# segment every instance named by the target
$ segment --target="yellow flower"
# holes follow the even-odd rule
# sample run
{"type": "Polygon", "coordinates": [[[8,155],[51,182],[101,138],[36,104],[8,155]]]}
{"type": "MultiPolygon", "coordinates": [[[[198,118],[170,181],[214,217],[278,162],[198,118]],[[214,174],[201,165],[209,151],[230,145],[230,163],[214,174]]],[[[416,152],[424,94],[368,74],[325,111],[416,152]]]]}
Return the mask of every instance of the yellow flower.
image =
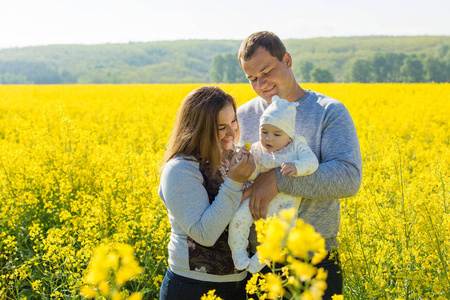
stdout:
{"type": "Polygon", "coordinates": [[[283,263],[285,258],[282,246],[282,241],[286,235],[286,229],[290,226],[287,223],[277,218],[275,218],[268,222],[263,243],[257,247],[257,249],[260,260],[270,260],[276,262],[283,263]]]}
{"type": "Polygon", "coordinates": [[[38,291],[42,283],[41,280],[36,280],[32,282],[32,286],[33,290],[37,291],[37,289],[38,291]]]}
{"type": "Polygon", "coordinates": [[[316,279],[321,280],[326,280],[327,278],[327,270],[326,272],[323,268],[319,268],[317,271],[317,273],[315,277],[316,279]]]}
{"type": "Polygon", "coordinates": [[[269,273],[265,275],[265,285],[264,290],[268,292],[266,296],[270,299],[276,299],[277,297],[281,297],[284,295],[285,291],[283,288],[282,284],[282,280],[278,275],[270,273],[269,273]]]}
{"type": "Polygon", "coordinates": [[[325,240],[314,229],[311,225],[306,223],[301,219],[297,219],[295,227],[291,229],[288,236],[286,245],[289,250],[294,256],[302,258],[306,260],[311,252],[315,252],[319,251],[323,253],[325,246],[325,240]]]}
{"type": "Polygon", "coordinates": [[[255,273],[257,274],[253,274],[253,276],[247,281],[246,286],[246,290],[247,294],[255,294],[258,289],[258,284],[257,286],[259,275],[260,277],[260,273],[255,273]]]}
{"type": "Polygon", "coordinates": [[[111,297],[112,300],[123,300],[127,297],[126,296],[124,292],[117,291],[113,291],[111,297]]]}
{"type": "Polygon", "coordinates": [[[136,292],[134,293],[133,293],[129,296],[128,300],[142,300],[143,298],[143,294],[136,292]]]}
{"type": "Polygon", "coordinates": [[[89,299],[95,298],[98,294],[98,291],[94,288],[88,285],[84,285],[80,287],[80,292],[82,297],[89,299]]]}
{"type": "Polygon", "coordinates": [[[118,268],[119,264],[119,257],[116,253],[112,252],[110,252],[105,255],[103,264],[102,268],[107,269],[111,269],[115,270],[118,268]]]}
{"type": "Polygon", "coordinates": [[[295,208],[291,208],[289,209],[284,209],[279,212],[280,218],[281,218],[286,221],[289,222],[294,218],[297,217],[297,210],[295,208]]]}
{"type": "Polygon", "coordinates": [[[208,294],[204,294],[201,298],[201,300],[223,300],[223,299],[215,295],[215,290],[211,290],[206,293],[208,294]]]}
{"type": "Polygon", "coordinates": [[[290,259],[290,262],[289,267],[294,274],[302,281],[308,281],[312,279],[316,273],[317,269],[313,266],[307,263],[299,261],[294,259],[290,259]]]}
{"type": "Polygon", "coordinates": [[[111,290],[109,283],[105,281],[102,281],[98,286],[98,288],[100,292],[103,296],[109,296],[110,292],[110,288],[111,290]]]}
{"type": "Polygon", "coordinates": [[[300,297],[301,300],[315,300],[313,296],[309,290],[307,290],[301,294],[300,297]]]}
{"type": "Polygon", "coordinates": [[[117,270],[116,275],[116,281],[117,285],[121,286],[134,277],[142,273],[143,269],[136,263],[130,263],[129,265],[123,266],[117,270]]]}
{"type": "Polygon", "coordinates": [[[287,266],[283,266],[281,269],[282,274],[280,275],[283,277],[289,277],[289,267],[287,266]]]}
{"type": "Polygon", "coordinates": [[[309,289],[310,292],[313,298],[314,299],[321,300],[327,287],[326,281],[324,280],[322,280],[312,279],[310,288],[309,289]]]}
{"type": "Polygon", "coordinates": [[[311,262],[313,265],[317,265],[319,263],[326,257],[328,253],[325,249],[326,248],[322,248],[318,250],[315,252],[311,260],[311,262]]]}
{"type": "MultiPolygon", "coordinates": [[[[112,285],[108,298],[117,287],[116,273],[126,261],[130,250],[107,246],[110,241],[127,241],[136,249],[135,260],[151,269],[158,265],[167,267],[167,245],[170,227],[166,209],[155,191],[159,184],[159,164],[167,142],[175,113],[185,95],[199,85],[86,85],[28,86],[0,85],[0,188],[4,194],[0,200],[1,208],[8,208],[0,234],[0,261],[13,263],[4,265],[0,277],[0,296],[10,293],[12,298],[22,298],[3,286],[9,283],[26,286],[28,279],[35,295],[59,297],[51,286],[60,286],[68,294],[80,294],[81,286],[87,284],[101,296],[101,281],[112,285]],[[17,236],[19,231],[29,236],[34,256],[24,255],[30,251],[17,236]],[[106,244],[103,251],[90,255],[99,241],[106,244]],[[83,269],[90,258],[88,269],[83,269]],[[42,274],[55,274],[51,278],[42,274]]],[[[309,88],[341,100],[351,114],[359,137],[364,172],[362,187],[357,195],[340,202],[341,222],[338,238],[340,259],[350,290],[363,290],[377,299],[403,299],[407,289],[412,299],[443,299],[448,286],[450,253],[450,208],[449,204],[450,126],[448,120],[450,83],[434,84],[309,84],[309,88]]],[[[289,257],[296,251],[313,255],[303,262],[317,263],[326,255],[320,244],[302,229],[294,229],[283,255],[289,257]]],[[[149,298],[155,298],[161,281],[161,273],[149,272],[134,278],[143,289],[150,289],[149,298]]],[[[253,92],[246,87],[237,85],[223,85],[239,99],[250,99],[253,92]]],[[[285,284],[295,286],[300,296],[301,284],[292,270],[285,284]]],[[[131,274],[121,270],[119,282],[125,285],[131,274]]],[[[316,279],[324,277],[326,273],[317,270],[316,279]]],[[[258,234],[258,239],[265,237],[265,230],[258,234]]],[[[282,212],[279,219],[288,218],[282,212]]]]}

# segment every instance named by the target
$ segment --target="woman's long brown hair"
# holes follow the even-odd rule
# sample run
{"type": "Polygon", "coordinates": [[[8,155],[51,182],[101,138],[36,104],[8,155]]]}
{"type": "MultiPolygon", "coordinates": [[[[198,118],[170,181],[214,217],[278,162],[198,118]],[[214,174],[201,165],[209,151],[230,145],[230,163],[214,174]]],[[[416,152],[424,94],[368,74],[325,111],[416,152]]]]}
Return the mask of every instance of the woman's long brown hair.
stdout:
{"type": "MultiPolygon", "coordinates": [[[[203,86],[194,90],[186,96],[177,112],[175,123],[163,160],[163,168],[166,163],[173,158],[182,155],[192,156],[199,162],[211,168],[214,175],[222,160],[222,151],[218,137],[218,116],[220,111],[230,103],[236,113],[236,105],[232,96],[226,93],[218,87],[207,86],[203,86]]],[[[235,136],[239,137],[239,131],[235,136]]]]}

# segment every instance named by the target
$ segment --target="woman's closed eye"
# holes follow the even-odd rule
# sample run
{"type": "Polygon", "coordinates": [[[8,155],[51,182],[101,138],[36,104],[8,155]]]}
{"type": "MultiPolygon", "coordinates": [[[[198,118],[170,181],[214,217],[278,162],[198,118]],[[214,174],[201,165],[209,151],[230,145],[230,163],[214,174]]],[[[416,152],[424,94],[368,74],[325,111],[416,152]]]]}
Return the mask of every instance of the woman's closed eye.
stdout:
{"type": "MultiPolygon", "coordinates": [[[[219,126],[218,130],[221,131],[226,129],[227,125],[223,125],[219,126]]],[[[233,124],[237,122],[237,118],[235,118],[231,123],[233,124]]]]}

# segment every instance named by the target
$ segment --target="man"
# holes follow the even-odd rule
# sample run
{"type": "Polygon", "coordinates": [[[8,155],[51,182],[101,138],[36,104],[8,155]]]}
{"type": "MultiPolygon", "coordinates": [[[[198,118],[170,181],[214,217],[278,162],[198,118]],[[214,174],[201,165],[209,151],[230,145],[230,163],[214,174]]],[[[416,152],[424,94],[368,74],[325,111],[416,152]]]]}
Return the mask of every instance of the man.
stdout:
{"type": "Polygon", "coordinates": [[[317,266],[328,270],[327,289],[323,299],[330,299],[333,294],[342,294],[342,275],[337,254],[337,235],[340,223],[340,203],[339,199],[355,195],[360,188],[362,177],[362,166],[360,149],[355,127],[350,115],[344,105],[336,100],[316,92],[301,88],[297,82],[292,70],[292,58],[279,38],[273,33],[264,31],[252,34],[242,42],[239,52],[239,62],[253,89],[259,95],[237,109],[242,142],[253,143],[258,140],[259,128],[259,118],[270,103],[273,96],[276,95],[291,102],[298,101],[295,133],[304,137],[319,161],[319,169],[311,175],[299,177],[282,176],[279,168],[260,175],[249,189],[243,195],[244,199],[250,197],[250,209],[255,220],[265,216],[268,204],[278,192],[282,192],[304,198],[299,208],[298,217],[313,225],[326,241],[326,249],[333,253],[317,266]]]}

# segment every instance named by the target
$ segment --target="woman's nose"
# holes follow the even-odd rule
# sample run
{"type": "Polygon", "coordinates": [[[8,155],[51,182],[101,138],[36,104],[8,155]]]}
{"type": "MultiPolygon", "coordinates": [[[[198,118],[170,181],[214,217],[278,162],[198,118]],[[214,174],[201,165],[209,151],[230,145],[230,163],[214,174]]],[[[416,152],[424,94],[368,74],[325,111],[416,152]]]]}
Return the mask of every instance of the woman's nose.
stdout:
{"type": "Polygon", "coordinates": [[[230,127],[227,133],[228,137],[229,136],[235,137],[236,133],[236,130],[234,128],[230,127]]]}

